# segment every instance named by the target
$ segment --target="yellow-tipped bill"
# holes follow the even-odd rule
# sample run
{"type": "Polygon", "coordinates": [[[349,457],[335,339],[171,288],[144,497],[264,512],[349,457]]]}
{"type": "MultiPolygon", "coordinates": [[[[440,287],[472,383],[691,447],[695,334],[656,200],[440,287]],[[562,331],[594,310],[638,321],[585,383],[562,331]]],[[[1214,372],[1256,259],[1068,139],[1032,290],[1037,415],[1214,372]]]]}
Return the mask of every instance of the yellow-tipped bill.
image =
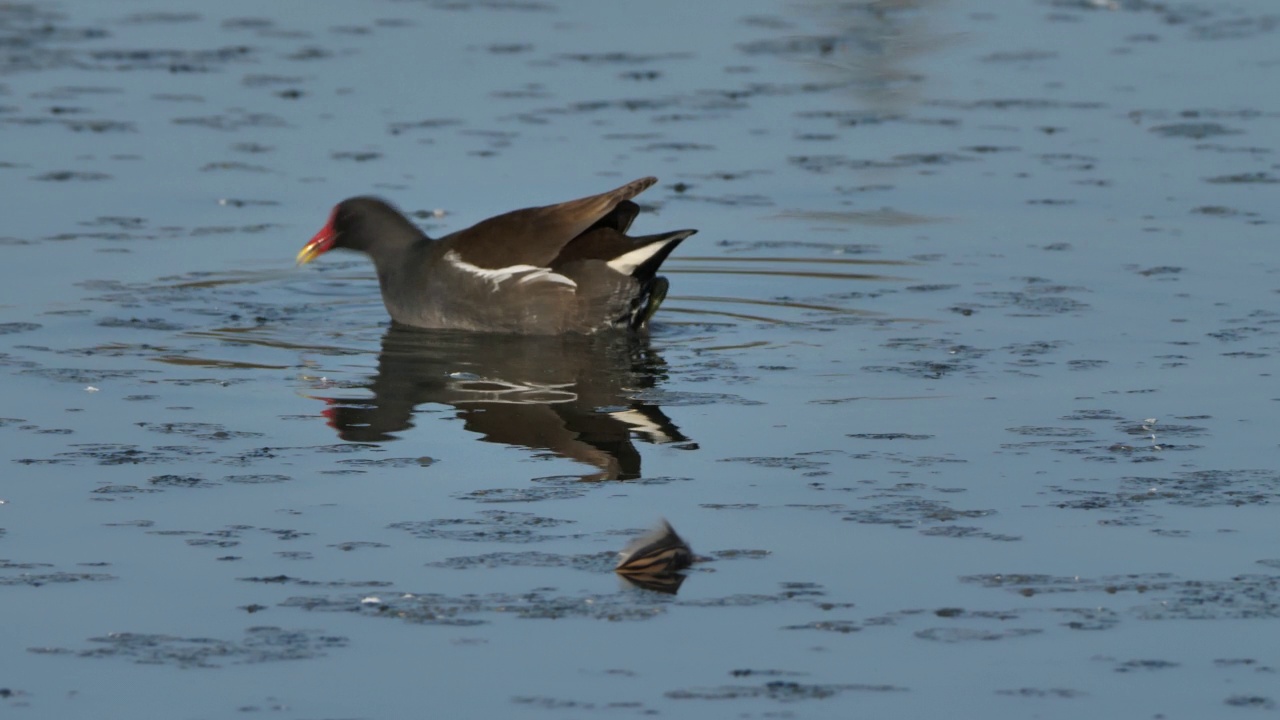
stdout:
{"type": "Polygon", "coordinates": [[[303,265],[310,262],[323,253],[325,249],[323,248],[321,243],[313,239],[304,246],[297,254],[296,261],[298,265],[303,265]]]}
{"type": "Polygon", "coordinates": [[[338,236],[333,226],[335,214],[332,214],[322,229],[314,235],[312,239],[298,252],[296,259],[297,265],[303,265],[310,262],[320,255],[332,249],[338,236]]]}

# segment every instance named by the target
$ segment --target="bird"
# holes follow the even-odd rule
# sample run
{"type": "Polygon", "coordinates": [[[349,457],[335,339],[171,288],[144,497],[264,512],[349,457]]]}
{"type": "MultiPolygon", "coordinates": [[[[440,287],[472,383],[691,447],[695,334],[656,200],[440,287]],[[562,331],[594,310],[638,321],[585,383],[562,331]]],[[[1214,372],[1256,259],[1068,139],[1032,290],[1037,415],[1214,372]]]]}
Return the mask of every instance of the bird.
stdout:
{"type": "Polygon", "coordinates": [[[431,239],[388,201],[372,196],[351,197],[336,204],[323,228],[297,253],[297,264],[304,265],[330,250],[342,248],[367,254],[374,262],[384,306],[394,324],[427,329],[446,329],[527,335],[592,334],[608,331],[644,332],[666,295],[670,283],[656,272],[671,252],[697,230],[687,229],[634,237],[625,234],[640,211],[633,198],[656,183],[656,177],[644,177],[603,193],[551,205],[521,209],[498,215],[438,239],[431,239]]]}

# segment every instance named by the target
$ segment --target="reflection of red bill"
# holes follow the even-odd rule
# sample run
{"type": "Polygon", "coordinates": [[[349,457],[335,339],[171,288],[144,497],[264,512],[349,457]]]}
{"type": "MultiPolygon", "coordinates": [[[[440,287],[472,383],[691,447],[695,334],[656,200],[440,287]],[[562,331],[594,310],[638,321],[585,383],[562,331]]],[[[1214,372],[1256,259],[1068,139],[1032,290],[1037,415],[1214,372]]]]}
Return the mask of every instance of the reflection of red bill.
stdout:
{"type": "Polygon", "coordinates": [[[338,430],[337,419],[337,407],[335,407],[338,403],[337,399],[331,398],[307,395],[301,395],[308,399],[322,401],[328,408],[318,413],[327,420],[326,425],[331,428],[338,430]]]}

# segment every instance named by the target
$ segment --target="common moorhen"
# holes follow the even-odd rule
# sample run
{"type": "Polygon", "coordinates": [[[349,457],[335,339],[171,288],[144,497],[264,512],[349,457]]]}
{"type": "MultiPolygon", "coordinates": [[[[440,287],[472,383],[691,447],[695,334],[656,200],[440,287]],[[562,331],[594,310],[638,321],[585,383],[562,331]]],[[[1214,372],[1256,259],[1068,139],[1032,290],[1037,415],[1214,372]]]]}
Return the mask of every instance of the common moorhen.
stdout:
{"type": "Polygon", "coordinates": [[[689,229],[638,237],[625,235],[640,209],[631,199],[658,181],[647,176],[605,193],[553,205],[511,211],[436,240],[428,237],[388,202],[372,197],[352,197],[335,206],[326,225],[298,252],[297,261],[301,265],[332,249],[343,248],[367,253],[375,264],[384,304],[394,323],[415,327],[527,334],[593,333],[609,329],[643,330],[666,295],[669,282],[655,273],[672,250],[696,230],[689,229]]]}

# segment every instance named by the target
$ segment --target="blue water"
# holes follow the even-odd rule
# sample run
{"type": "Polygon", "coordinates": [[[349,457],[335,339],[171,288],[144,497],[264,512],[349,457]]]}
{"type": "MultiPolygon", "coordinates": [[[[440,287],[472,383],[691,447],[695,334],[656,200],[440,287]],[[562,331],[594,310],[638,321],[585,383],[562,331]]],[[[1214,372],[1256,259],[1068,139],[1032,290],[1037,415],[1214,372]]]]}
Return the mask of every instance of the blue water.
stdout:
{"type": "Polygon", "coordinates": [[[1269,3],[918,2],[902,4],[481,2],[139,3],[76,2],[0,6],[0,173],[7,203],[0,303],[0,559],[0,700],[15,717],[486,717],[885,717],[1211,717],[1276,707],[1277,540],[1275,252],[1276,22],[1269,3]],[[393,200],[438,235],[505,210],[588,195],[653,173],[636,232],[699,228],[663,268],[673,287],[649,339],[622,345],[390,334],[368,262],[335,253],[299,270],[292,258],[342,197],[373,192],[393,200]],[[617,550],[665,516],[701,556],[674,596],[632,587],[612,572],[617,550]]]}

